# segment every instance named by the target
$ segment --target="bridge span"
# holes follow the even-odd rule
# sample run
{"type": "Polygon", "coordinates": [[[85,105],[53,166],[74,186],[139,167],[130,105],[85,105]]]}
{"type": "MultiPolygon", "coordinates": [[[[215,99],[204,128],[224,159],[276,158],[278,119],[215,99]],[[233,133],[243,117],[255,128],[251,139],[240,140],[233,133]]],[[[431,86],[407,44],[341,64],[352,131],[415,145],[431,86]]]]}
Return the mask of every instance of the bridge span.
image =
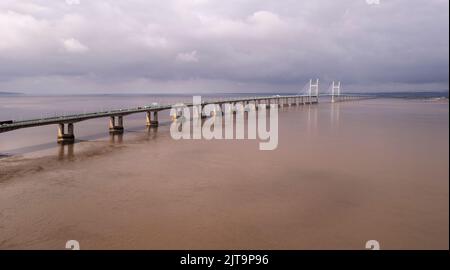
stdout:
{"type": "MultiPolygon", "coordinates": [[[[146,113],[146,125],[150,127],[156,127],[159,125],[158,116],[159,111],[169,110],[178,104],[161,105],[155,104],[138,107],[114,110],[87,113],[57,116],[17,121],[8,121],[0,125],[0,133],[26,128],[48,125],[57,125],[57,139],[58,143],[73,143],[75,139],[74,132],[74,123],[96,118],[109,118],[109,132],[113,134],[121,133],[124,131],[123,120],[124,116],[137,113],[146,113]]],[[[319,96],[331,96],[333,102],[358,99],[363,98],[368,98],[368,96],[346,95],[339,94],[337,98],[333,95],[326,94],[324,95],[319,95],[318,88],[315,92],[304,95],[281,95],[248,97],[244,97],[228,99],[223,99],[204,101],[200,104],[202,108],[209,104],[215,104],[221,106],[224,104],[230,104],[235,105],[239,103],[246,105],[252,103],[257,107],[262,104],[269,106],[272,104],[278,104],[279,107],[285,106],[311,104],[317,104],[319,101],[319,96]]],[[[190,107],[195,106],[191,103],[184,103],[185,106],[190,107]]]]}

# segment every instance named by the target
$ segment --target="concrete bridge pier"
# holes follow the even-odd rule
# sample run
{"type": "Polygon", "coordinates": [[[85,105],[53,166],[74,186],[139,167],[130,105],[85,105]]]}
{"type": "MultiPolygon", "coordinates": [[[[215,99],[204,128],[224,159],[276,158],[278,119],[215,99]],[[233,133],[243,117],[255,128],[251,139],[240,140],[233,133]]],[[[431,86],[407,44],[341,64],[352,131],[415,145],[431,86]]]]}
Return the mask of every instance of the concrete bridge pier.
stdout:
{"type": "Polygon", "coordinates": [[[195,119],[193,118],[197,119],[201,119],[202,110],[202,106],[200,105],[194,105],[192,108],[192,118],[195,119]]]}
{"type": "Polygon", "coordinates": [[[214,105],[214,108],[210,113],[209,117],[215,117],[217,113],[218,109],[219,110],[217,106],[218,105],[214,105]]]}
{"type": "Polygon", "coordinates": [[[174,121],[177,119],[181,118],[183,115],[182,108],[175,108],[175,110],[173,113],[171,110],[171,120],[174,121]]]}
{"type": "Polygon", "coordinates": [[[225,107],[224,103],[220,103],[219,105],[218,103],[218,109],[219,107],[222,116],[226,115],[225,114],[225,107]]]}
{"type": "Polygon", "coordinates": [[[210,117],[204,113],[204,109],[205,105],[201,105],[201,109],[200,113],[201,115],[201,119],[204,119],[210,117]]]}
{"type": "Polygon", "coordinates": [[[59,123],[58,126],[58,131],[57,142],[60,143],[64,144],[67,143],[73,143],[75,139],[74,138],[74,128],[73,123],[68,123],[67,126],[67,134],[65,131],[65,124],[63,123],[59,123]]]}
{"type": "Polygon", "coordinates": [[[109,132],[115,134],[123,133],[124,130],[123,125],[123,116],[117,116],[117,125],[115,120],[116,116],[111,116],[110,119],[109,128],[109,132]]]}
{"type": "Polygon", "coordinates": [[[154,127],[158,127],[159,125],[158,115],[158,111],[153,111],[153,120],[149,119],[151,120],[150,122],[150,126],[154,127]]]}
{"type": "Polygon", "coordinates": [[[146,125],[147,127],[151,126],[151,120],[152,122],[151,118],[152,119],[151,115],[151,111],[147,111],[146,114],[146,125]]]}
{"type": "Polygon", "coordinates": [[[183,115],[183,110],[181,109],[177,111],[176,117],[177,119],[182,117],[183,115]]]}

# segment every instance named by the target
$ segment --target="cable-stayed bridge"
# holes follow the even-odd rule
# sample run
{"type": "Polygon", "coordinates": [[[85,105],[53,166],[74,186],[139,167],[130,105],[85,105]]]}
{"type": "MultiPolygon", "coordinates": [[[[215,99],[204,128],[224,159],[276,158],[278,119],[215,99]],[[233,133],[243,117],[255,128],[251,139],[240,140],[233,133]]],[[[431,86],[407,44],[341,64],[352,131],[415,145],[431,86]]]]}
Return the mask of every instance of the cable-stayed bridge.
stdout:
{"type": "MultiPolygon", "coordinates": [[[[20,129],[48,125],[57,125],[57,141],[60,143],[71,143],[75,141],[74,130],[74,124],[79,122],[97,118],[109,118],[109,133],[122,133],[124,130],[124,117],[131,114],[140,113],[146,113],[146,125],[150,127],[155,127],[159,125],[158,116],[158,112],[178,107],[180,103],[163,105],[154,103],[154,104],[137,107],[85,113],[30,119],[17,121],[9,120],[4,120],[0,121],[0,133],[20,129]]],[[[246,106],[252,103],[256,109],[260,106],[264,106],[269,107],[273,105],[284,106],[312,104],[319,104],[319,97],[330,95],[332,102],[339,102],[367,98],[373,98],[373,96],[365,95],[344,94],[341,90],[341,84],[333,82],[330,93],[319,93],[319,79],[314,80],[310,80],[306,88],[299,93],[294,95],[281,95],[229,98],[213,99],[201,102],[202,104],[184,103],[183,106],[191,107],[201,105],[200,113],[204,106],[210,104],[214,104],[223,112],[222,108],[227,104],[232,104],[235,108],[237,103],[246,106]]]]}

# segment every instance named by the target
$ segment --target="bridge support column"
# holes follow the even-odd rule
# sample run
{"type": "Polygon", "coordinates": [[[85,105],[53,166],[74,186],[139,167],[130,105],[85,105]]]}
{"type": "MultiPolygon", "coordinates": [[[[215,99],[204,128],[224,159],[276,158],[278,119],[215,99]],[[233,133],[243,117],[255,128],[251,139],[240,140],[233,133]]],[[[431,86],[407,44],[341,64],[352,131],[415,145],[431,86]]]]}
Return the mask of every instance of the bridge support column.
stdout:
{"type": "Polygon", "coordinates": [[[73,123],[68,123],[67,126],[67,133],[65,133],[65,125],[64,123],[60,123],[59,125],[58,123],[58,131],[57,142],[60,143],[64,144],[69,143],[73,143],[74,141],[74,132],[73,123]]]}
{"type": "Polygon", "coordinates": [[[158,127],[159,125],[158,115],[158,111],[153,111],[153,120],[149,119],[151,120],[150,122],[150,126],[154,127],[158,127]]]}
{"type": "Polygon", "coordinates": [[[204,113],[204,109],[205,105],[201,105],[201,112],[200,110],[201,119],[206,119],[204,118],[210,117],[204,113]]]}
{"type": "Polygon", "coordinates": [[[158,122],[157,111],[153,112],[154,114],[153,121],[151,116],[152,112],[151,111],[147,111],[146,114],[146,126],[149,127],[156,127],[158,126],[158,122]]]}
{"type": "Polygon", "coordinates": [[[146,114],[146,126],[151,126],[151,111],[147,111],[146,114]]]}
{"type": "Polygon", "coordinates": [[[180,116],[181,118],[181,111],[177,108],[175,108],[173,113],[172,110],[170,116],[171,116],[171,120],[174,121],[178,119],[180,116]]]}
{"type": "Polygon", "coordinates": [[[217,113],[218,107],[217,109],[217,104],[213,104],[214,106],[214,108],[210,113],[209,117],[215,117],[217,113]]]}
{"type": "Polygon", "coordinates": [[[118,134],[123,133],[124,130],[123,125],[123,116],[117,116],[117,125],[116,123],[115,116],[111,116],[110,119],[109,128],[109,132],[114,134],[118,134]]]}

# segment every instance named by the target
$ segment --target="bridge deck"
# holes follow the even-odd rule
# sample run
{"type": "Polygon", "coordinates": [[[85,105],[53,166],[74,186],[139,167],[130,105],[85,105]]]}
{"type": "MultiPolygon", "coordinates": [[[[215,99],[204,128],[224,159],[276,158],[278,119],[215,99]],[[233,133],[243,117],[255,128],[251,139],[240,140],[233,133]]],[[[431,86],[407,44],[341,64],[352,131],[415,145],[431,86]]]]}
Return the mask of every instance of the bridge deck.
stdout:
{"type": "MultiPolygon", "coordinates": [[[[38,119],[33,119],[18,121],[14,121],[13,123],[0,125],[0,133],[23,128],[47,125],[65,123],[73,123],[91,119],[115,116],[123,116],[136,113],[159,111],[170,109],[177,104],[169,104],[167,105],[149,105],[140,107],[114,110],[99,112],[86,113],[42,118],[38,119]]],[[[213,104],[235,103],[237,102],[261,100],[268,100],[288,98],[312,98],[314,99],[318,96],[300,95],[278,95],[274,96],[261,96],[229,99],[211,100],[202,102],[202,105],[213,104]]],[[[192,103],[185,103],[183,104],[189,107],[193,105],[192,103]]],[[[311,101],[315,103],[317,101],[311,101]]]]}
{"type": "MultiPolygon", "coordinates": [[[[97,118],[121,116],[137,113],[148,112],[156,112],[170,109],[178,104],[169,104],[165,105],[148,105],[140,107],[114,110],[99,112],[66,115],[36,119],[32,119],[19,121],[13,121],[12,123],[0,124],[0,133],[14,130],[24,128],[47,125],[58,124],[70,124],[91,119],[97,118]]],[[[333,96],[330,94],[320,94],[318,95],[279,95],[265,96],[245,97],[228,99],[224,99],[204,101],[201,105],[214,104],[236,103],[246,101],[272,100],[276,99],[297,98],[304,98],[308,99],[305,103],[317,103],[320,96],[333,96]]],[[[338,97],[342,100],[354,98],[373,98],[373,96],[368,95],[344,94],[340,94],[338,97]]],[[[182,103],[186,106],[191,107],[193,103],[182,103]]]]}

